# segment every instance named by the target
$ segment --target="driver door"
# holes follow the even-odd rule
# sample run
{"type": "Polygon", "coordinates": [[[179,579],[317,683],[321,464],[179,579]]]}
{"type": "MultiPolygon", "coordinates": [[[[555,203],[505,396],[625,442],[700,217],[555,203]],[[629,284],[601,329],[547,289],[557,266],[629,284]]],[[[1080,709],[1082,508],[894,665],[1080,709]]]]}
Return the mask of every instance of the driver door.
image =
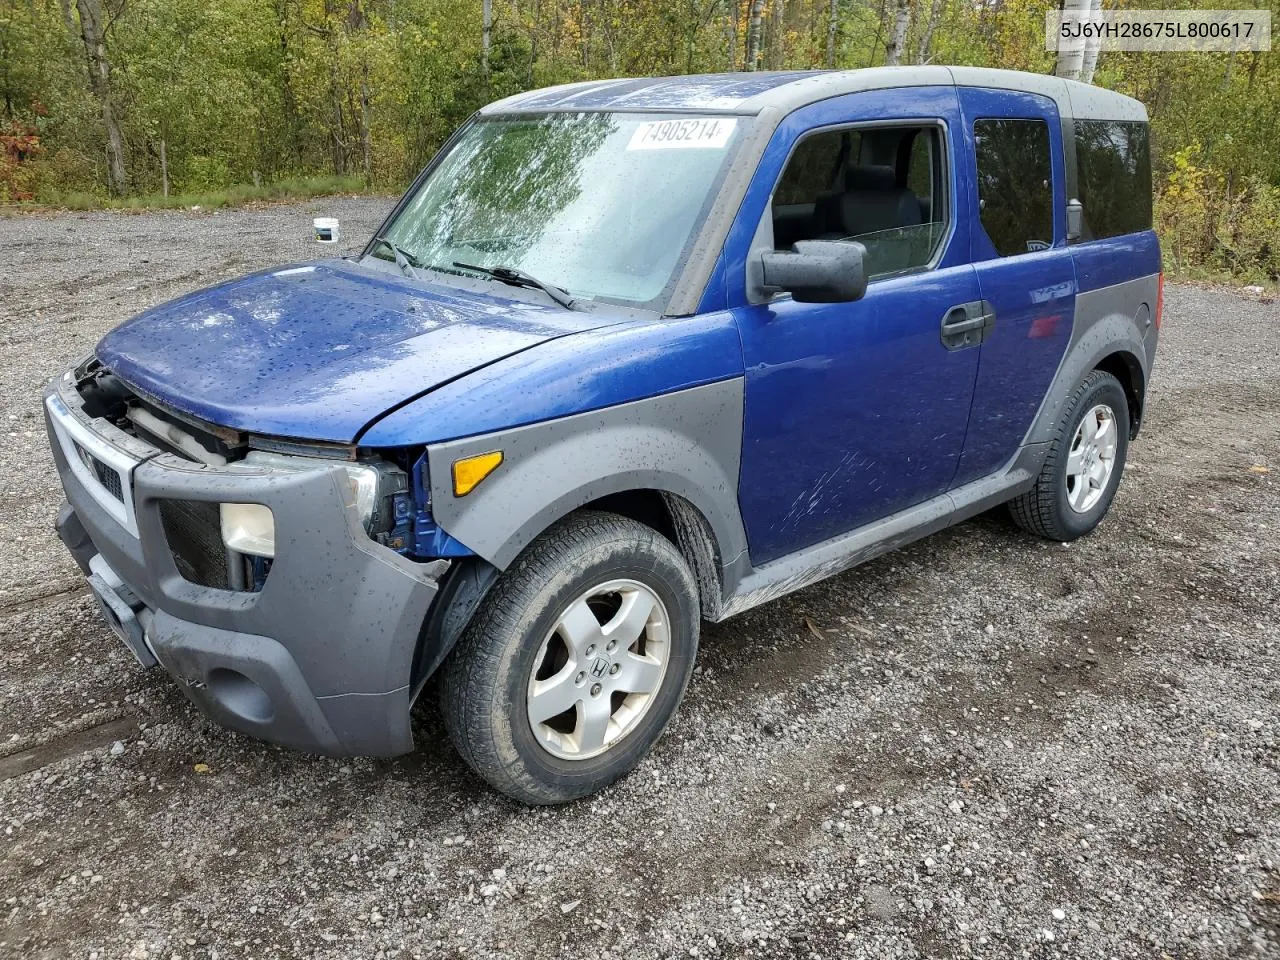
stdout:
{"type": "Polygon", "coordinates": [[[980,335],[948,336],[945,327],[982,303],[976,274],[969,262],[969,193],[960,187],[964,157],[960,107],[954,87],[924,87],[859,93],[818,103],[794,113],[779,127],[764,155],[729,240],[731,291],[742,291],[734,310],[742,339],[746,370],[744,426],[739,499],[755,567],[839,535],[946,492],[953,482],[963,447],[978,366],[980,335]],[[852,303],[796,303],[786,294],[753,304],[746,292],[746,262],[766,248],[785,249],[799,239],[857,240],[866,246],[869,282],[864,298],[852,303]]]}

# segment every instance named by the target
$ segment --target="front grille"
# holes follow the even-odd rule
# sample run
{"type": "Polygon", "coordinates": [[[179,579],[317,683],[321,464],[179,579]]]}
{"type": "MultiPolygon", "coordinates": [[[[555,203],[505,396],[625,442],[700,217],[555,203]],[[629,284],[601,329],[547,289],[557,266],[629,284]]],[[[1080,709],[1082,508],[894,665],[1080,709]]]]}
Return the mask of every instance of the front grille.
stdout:
{"type": "Polygon", "coordinates": [[[75,448],[82,461],[89,469],[102,487],[113,497],[118,501],[123,502],[124,498],[122,481],[119,472],[94,456],[77,442],[75,448]]]}
{"type": "Polygon", "coordinates": [[[166,538],[177,569],[185,579],[199,585],[221,589],[232,589],[228,573],[227,551],[221,539],[219,507],[217,503],[189,500],[165,499],[160,501],[160,512],[166,538]]]}

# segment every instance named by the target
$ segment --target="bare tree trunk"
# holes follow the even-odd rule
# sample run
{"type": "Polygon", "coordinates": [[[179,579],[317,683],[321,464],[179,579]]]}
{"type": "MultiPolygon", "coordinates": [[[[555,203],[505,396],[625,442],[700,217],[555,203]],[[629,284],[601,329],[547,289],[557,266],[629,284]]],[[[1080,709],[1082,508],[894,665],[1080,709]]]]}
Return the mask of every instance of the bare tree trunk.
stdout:
{"type": "Polygon", "coordinates": [[[276,10],[279,35],[280,75],[280,89],[283,119],[287,134],[289,152],[296,168],[301,158],[301,147],[298,134],[298,115],[297,100],[291,82],[289,62],[289,40],[290,32],[288,0],[277,0],[276,10]]]}
{"type": "MultiPolygon", "coordinates": [[[[1079,79],[1085,83],[1092,83],[1100,52],[1101,42],[1100,37],[1091,37],[1087,42],[1083,55],[1080,75],[1079,79]]],[[[1091,20],[1098,20],[1098,15],[1102,8],[1102,0],[1091,0],[1090,7],[1091,20]]]]}
{"type": "MultiPolygon", "coordinates": [[[[1085,52],[1084,46],[1080,45],[1078,49],[1059,50],[1054,71],[1056,76],[1068,79],[1079,79],[1083,68],[1085,52]]],[[[1073,19],[1077,21],[1085,21],[1091,9],[1092,0],[1063,0],[1061,10],[1065,18],[1069,14],[1074,14],[1073,19]]]]}
{"type": "Polygon", "coordinates": [[[1246,92],[1252,94],[1259,59],[1259,55],[1258,51],[1252,51],[1250,63],[1248,70],[1246,92]]]}
{"type": "Polygon", "coordinates": [[[765,0],[752,0],[750,10],[747,41],[748,43],[745,69],[749,71],[758,71],[761,51],[762,18],[765,0]]]}
{"type": "MultiPolygon", "coordinates": [[[[361,52],[359,99],[358,107],[350,93],[342,90],[342,85],[337,68],[337,57],[335,52],[331,76],[334,84],[335,118],[341,131],[341,99],[343,92],[347,93],[350,113],[356,118],[357,133],[362,151],[362,168],[367,183],[371,174],[370,89],[369,91],[367,53],[361,52]]],[[[362,0],[349,0],[344,23],[345,34],[349,38],[361,33],[367,28],[367,20],[362,0]]],[[[340,143],[344,169],[349,159],[345,143],[340,143]]]]}
{"type": "Polygon", "coordinates": [[[102,17],[101,0],[76,0],[80,21],[80,33],[85,49],[90,90],[99,104],[107,139],[108,177],[111,190],[115,195],[123,195],[126,185],[126,174],[122,133],[110,86],[110,63],[107,55],[102,17]]]}
{"type": "Polygon", "coordinates": [[[945,0],[932,0],[927,21],[919,39],[916,59],[916,63],[926,63],[929,57],[932,40],[945,5],[945,0]]]}
{"type": "Polygon", "coordinates": [[[342,86],[339,67],[339,42],[337,36],[337,0],[324,0],[324,28],[308,27],[315,33],[324,38],[328,61],[329,94],[331,113],[329,137],[333,171],[336,176],[346,175],[346,144],[344,134],[344,121],[342,105],[342,86]]]}
{"type": "Polygon", "coordinates": [[[608,76],[615,77],[619,74],[617,47],[617,34],[613,24],[613,14],[616,10],[602,11],[601,19],[603,23],[602,30],[607,53],[608,69],[608,76]]]}
{"type": "Polygon", "coordinates": [[[839,21],[838,14],[838,0],[829,0],[828,19],[826,41],[826,65],[828,69],[834,69],[836,62],[836,44],[839,21]]]}
{"type": "Polygon", "coordinates": [[[724,43],[728,48],[728,62],[727,67],[730,72],[737,69],[737,0],[730,0],[724,11],[724,43]]]}
{"type": "Polygon", "coordinates": [[[332,112],[331,127],[331,148],[334,171],[335,175],[342,176],[346,174],[346,145],[344,137],[344,124],[341,87],[337,61],[337,53],[331,43],[330,48],[329,82],[332,112]]]}
{"type": "Polygon", "coordinates": [[[59,0],[59,5],[64,27],[66,34],[72,41],[76,41],[80,39],[76,25],[72,8],[71,0],[59,0]]]}
{"type": "Polygon", "coordinates": [[[160,142],[160,148],[159,155],[161,167],[162,179],[162,193],[165,198],[168,198],[170,189],[167,160],[166,141],[162,138],[160,142]]]}
{"type": "Polygon", "coordinates": [[[532,0],[532,14],[529,21],[529,35],[530,53],[528,64],[527,82],[529,87],[534,86],[534,73],[539,51],[539,30],[541,6],[538,0],[532,0]]]}
{"type": "Polygon", "coordinates": [[[767,53],[765,60],[767,68],[776,70],[783,68],[784,52],[784,16],[785,0],[769,0],[770,8],[767,53]]]}
{"type": "Polygon", "coordinates": [[[864,66],[870,67],[875,65],[875,60],[878,51],[881,47],[881,40],[883,36],[884,30],[885,17],[887,13],[887,0],[880,0],[879,14],[876,19],[877,26],[875,35],[868,50],[868,59],[864,66]]]}
{"type": "Polygon", "coordinates": [[[335,175],[342,176],[346,174],[346,146],[343,135],[343,119],[340,90],[336,73],[336,67],[331,72],[332,123],[331,130],[331,148],[334,171],[335,175]]]}
{"type": "Polygon", "coordinates": [[[899,65],[902,61],[905,48],[911,13],[911,0],[895,0],[893,25],[886,46],[886,54],[885,65],[890,66],[899,65]]]}
{"type": "Polygon", "coordinates": [[[492,0],[482,0],[482,70],[484,77],[488,80],[490,68],[490,57],[493,21],[492,0]]]}
{"type": "Polygon", "coordinates": [[[371,101],[368,66],[366,62],[362,66],[361,89],[361,132],[363,168],[366,186],[371,183],[372,162],[371,157],[371,101]]]}

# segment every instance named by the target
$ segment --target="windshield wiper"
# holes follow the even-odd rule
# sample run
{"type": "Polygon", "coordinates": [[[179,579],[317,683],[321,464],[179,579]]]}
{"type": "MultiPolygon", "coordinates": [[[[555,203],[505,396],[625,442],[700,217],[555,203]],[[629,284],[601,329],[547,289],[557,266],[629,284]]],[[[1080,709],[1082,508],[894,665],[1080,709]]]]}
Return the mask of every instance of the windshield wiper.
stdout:
{"type": "Polygon", "coordinates": [[[373,242],[375,247],[379,245],[384,246],[392,251],[396,264],[404,274],[412,279],[419,279],[416,269],[421,264],[416,257],[384,236],[377,236],[373,242]]]}
{"type": "Polygon", "coordinates": [[[501,265],[492,267],[481,266],[454,260],[453,266],[487,275],[498,281],[515,286],[540,289],[558,304],[568,309],[573,309],[576,300],[569,292],[557,286],[544,282],[521,270],[501,265]]]}

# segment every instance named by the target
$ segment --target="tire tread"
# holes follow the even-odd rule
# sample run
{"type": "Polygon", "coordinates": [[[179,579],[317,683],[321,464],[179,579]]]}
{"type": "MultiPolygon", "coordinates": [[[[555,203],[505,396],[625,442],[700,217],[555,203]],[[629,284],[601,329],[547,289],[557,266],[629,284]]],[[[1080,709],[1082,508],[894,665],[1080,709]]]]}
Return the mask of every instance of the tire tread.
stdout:
{"type": "Polygon", "coordinates": [[[1008,502],[1009,515],[1019,527],[1041,537],[1062,542],[1073,540],[1079,535],[1066,527],[1059,516],[1058,498],[1063,481],[1062,466],[1064,459],[1070,452],[1070,444],[1083,398],[1104,384],[1113,383],[1123,398],[1123,389],[1114,375],[1096,368],[1084,378],[1072,393],[1064,407],[1064,413],[1034,485],[1029,490],[1008,502]]]}
{"type": "Polygon", "coordinates": [[[651,528],[622,516],[599,511],[578,511],[551,527],[519,555],[491,590],[439,673],[440,704],[445,727],[458,753],[467,764],[499,791],[530,804],[562,803],[566,798],[529,773],[516,753],[504,758],[495,724],[506,715],[496,680],[510,638],[525,633],[535,609],[537,592],[552,574],[590,551],[616,543],[633,549],[640,540],[647,549],[667,554],[684,577],[697,610],[697,588],[692,575],[676,547],[651,528]]]}

